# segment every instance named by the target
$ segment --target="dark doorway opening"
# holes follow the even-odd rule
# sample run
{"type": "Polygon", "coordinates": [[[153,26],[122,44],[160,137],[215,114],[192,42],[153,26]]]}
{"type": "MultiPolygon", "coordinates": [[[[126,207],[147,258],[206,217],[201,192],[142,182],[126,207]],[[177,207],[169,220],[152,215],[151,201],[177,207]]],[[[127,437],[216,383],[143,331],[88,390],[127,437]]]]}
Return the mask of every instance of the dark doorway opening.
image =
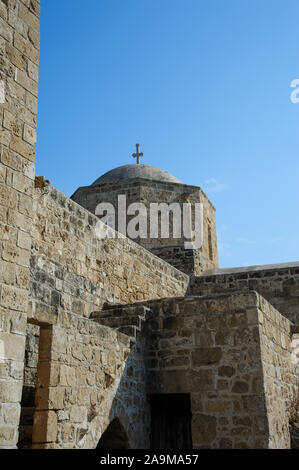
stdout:
{"type": "Polygon", "coordinates": [[[27,323],[25,354],[23,378],[23,385],[21,403],[21,410],[19,426],[19,439],[17,445],[18,449],[31,449],[32,445],[33,421],[35,409],[35,399],[37,376],[37,371],[39,356],[40,328],[39,326],[27,323]]]}
{"type": "Polygon", "coordinates": [[[119,419],[115,418],[109,425],[105,432],[103,434],[97,446],[97,449],[103,449],[107,450],[114,449],[129,449],[130,447],[128,438],[126,433],[119,419]]]}
{"type": "Polygon", "coordinates": [[[150,396],[151,412],[151,449],[192,449],[192,439],[191,422],[192,416],[191,409],[190,394],[156,394],[150,396]]]}

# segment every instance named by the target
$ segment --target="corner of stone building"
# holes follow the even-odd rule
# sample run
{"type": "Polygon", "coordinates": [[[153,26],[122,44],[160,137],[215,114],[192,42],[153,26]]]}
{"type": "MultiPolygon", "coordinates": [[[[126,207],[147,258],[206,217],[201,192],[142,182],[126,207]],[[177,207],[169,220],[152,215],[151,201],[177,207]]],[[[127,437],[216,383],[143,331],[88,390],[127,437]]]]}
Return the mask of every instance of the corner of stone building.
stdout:
{"type": "Polygon", "coordinates": [[[286,318],[265,299],[260,294],[254,293],[255,299],[257,303],[254,307],[250,307],[247,311],[248,324],[256,327],[255,334],[258,338],[260,346],[260,357],[262,369],[262,392],[264,396],[268,434],[268,448],[273,449],[287,449],[291,447],[290,423],[290,408],[298,396],[298,368],[297,357],[294,361],[294,344],[292,341],[292,323],[286,318]]]}
{"type": "Polygon", "coordinates": [[[6,0],[0,4],[0,57],[1,61],[0,82],[0,213],[1,225],[0,236],[1,250],[0,265],[0,397],[0,448],[15,448],[18,441],[18,430],[22,389],[29,286],[29,263],[31,247],[31,231],[33,215],[33,197],[35,170],[35,150],[38,83],[40,8],[40,0],[6,0]]]}

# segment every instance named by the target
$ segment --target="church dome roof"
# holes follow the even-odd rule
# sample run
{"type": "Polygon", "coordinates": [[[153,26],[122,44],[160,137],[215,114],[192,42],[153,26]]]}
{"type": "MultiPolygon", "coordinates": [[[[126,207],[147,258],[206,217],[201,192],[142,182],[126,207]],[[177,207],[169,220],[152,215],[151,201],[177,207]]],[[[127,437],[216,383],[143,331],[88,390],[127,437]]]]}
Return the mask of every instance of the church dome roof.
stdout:
{"type": "Polygon", "coordinates": [[[141,164],[129,164],[122,166],[118,167],[109,171],[97,179],[91,186],[95,186],[104,184],[119,183],[138,178],[158,181],[183,184],[180,180],[168,172],[158,168],[149,165],[141,164]]]}

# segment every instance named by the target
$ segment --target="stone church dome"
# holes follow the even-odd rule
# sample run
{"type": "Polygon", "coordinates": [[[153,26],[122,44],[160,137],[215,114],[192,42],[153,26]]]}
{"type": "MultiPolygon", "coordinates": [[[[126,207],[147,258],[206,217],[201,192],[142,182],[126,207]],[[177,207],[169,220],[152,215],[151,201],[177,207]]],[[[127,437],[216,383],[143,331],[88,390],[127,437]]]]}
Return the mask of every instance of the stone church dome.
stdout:
{"type": "Polygon", "coordinates": [[[109,171],[97,179],[91,186],[95,186],[105,184],[118,183],[127,181],[139,178],[158,181],[183,184],[180,180],[168,172],[158,168],[149,165],[141,164],[128,164],[123,166],[118,167],[109,171]]]}

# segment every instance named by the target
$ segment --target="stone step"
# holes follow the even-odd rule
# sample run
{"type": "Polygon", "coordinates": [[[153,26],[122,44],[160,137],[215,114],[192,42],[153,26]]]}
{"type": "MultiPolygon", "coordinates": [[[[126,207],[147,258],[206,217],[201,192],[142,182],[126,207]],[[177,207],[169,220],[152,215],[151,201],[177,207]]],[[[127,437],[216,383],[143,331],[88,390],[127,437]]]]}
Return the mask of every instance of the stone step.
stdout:
{"type": "Polygon", "coordinates": [[[111,310],[107,310],[97,311],[91,313],[89,318],[93,320],[98,319],[100,319],[109,318],[113,316],[114,313],[117,317],[121,316],[122,312],[122,310],[120,309],[115,309],[117,310],[113,310],[113,313],[111,310]]]}
{"type": "Polygon", "coordinates": [[[131,338],[132,340],[136,340],[133,342],[136,342],[137,335],[140,330],[141,329],[133,325],[129,325],[127,326],[123,326],[116,329],[119,331],[125,334],[131,338]]]}
{"type": "Polygon", "coordinates": [[[150,309],[142,305],[133,306],[115,305],[105,306],[105,310],[94,312],[90,315],[90,319],[101,325],[115,329],[118,333],[127,337],[131,348],[136,342],[138,333],[141,331],[142,326],[146,319],[146,316],[150,309]]]}
{"type": "Polygon", "coordinates": [[[143,320],[145,319],[140,316],[120,316],[122,317],[114,316],[108,316],[110,317],[100,318],[94,318],[94,321],[104,326],[107,326],[113,328],[119,329],[120,327],[129,326],[136,326],[140,331],[142,324],[143,320]]]}
{"type": "Polygon", "coordinates": [[[90,316],[90,319],[97,319],[111,317],[116,316],[114,317],[133,316],[140,316],[145,318],[146,314],[150,309],[146,307],[142,306],[132,307],[124,307],[120,308],[118,305],[117,307],[106,309],[99,311],[92,312],[90,316]]]}

